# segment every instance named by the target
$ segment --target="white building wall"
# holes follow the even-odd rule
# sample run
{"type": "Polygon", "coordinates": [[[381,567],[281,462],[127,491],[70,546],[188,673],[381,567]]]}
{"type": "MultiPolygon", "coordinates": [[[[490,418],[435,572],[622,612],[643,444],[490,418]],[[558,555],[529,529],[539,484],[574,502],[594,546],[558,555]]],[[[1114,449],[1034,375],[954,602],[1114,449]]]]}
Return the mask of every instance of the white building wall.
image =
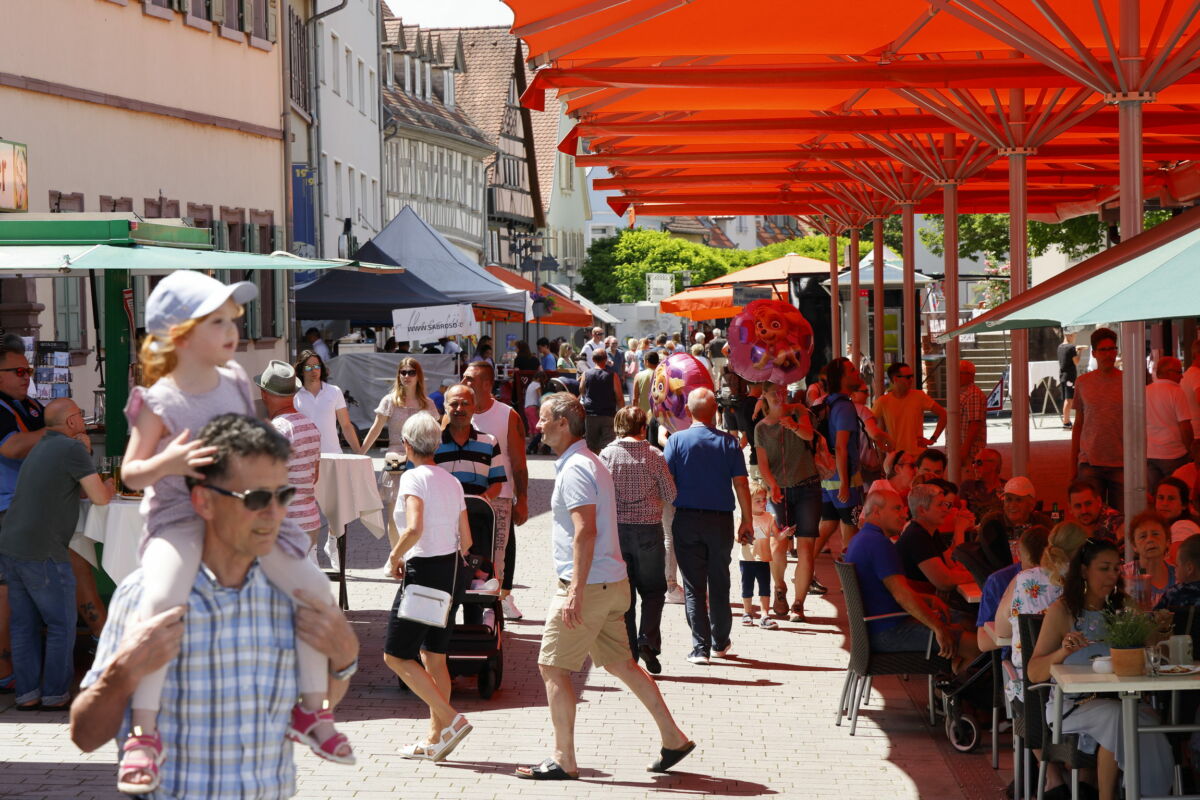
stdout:
{"type": "MultiPolygon", "coordinates": [[[[372,238],[382,227],[383,192],[380,147],[379,113],[380,23],[376,0],[348,0],[346,7],[318,21],[319,97],[318,116],[323,207],[321,217],[324,236],[321,255],[335,258],[344,218],[352,219],[352,232],[361,245],[372,238]]],[[[341,0],[318,0],[317,12],[336,6],[341,0]]]]}
{"type": "MultiPolygon", "coordinates": [[[[592,215],[586,171],[575,164],[575,157],[556,151],[551,188],[543,187],[543,192],[550,191],[550,200],[546,220],[547,225],[546,234],[549,244],[549,251],[559,263],[558,274],[547,279],[563,279],[569,263],[577,276],[586,255],[588,228],[592,215]]],[[[573,124],[565,115],[565,105],[560,103],[558,113],[558,132],[556,138],[560,140],[566,136],[573,124]]]]}

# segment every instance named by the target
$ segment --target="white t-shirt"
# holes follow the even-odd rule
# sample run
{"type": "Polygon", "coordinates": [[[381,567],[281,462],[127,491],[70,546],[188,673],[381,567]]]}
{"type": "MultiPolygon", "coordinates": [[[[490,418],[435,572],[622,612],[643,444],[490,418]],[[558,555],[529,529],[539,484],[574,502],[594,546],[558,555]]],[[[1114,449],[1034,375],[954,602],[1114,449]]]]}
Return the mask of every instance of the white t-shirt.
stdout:
{"type": "Polygon", "coordinates": [[[323,339],[318,339],[310,344],[311,348],[320,358],[324,362],[328,362],[332,357],[329,347],[323,339]]]}
{"type": "Polygon", "coordinates": [[[1200,438],[1200,400],[1197,396],[1197,392],[1200,388],[1200,366],[1193,365],[1185,371],[1180,384],[1189,406],[1190,416],[1192,423],[1194,435],[1200,438]]]}
{"type": "Polygon", "coordinates": [[[1191,413],[1183,390],[1180,385],[1168,379],[1158,378],[1146,388],[1146,416],[1147,458],[1158,459],[1174,459],[1188,455],[1181,439],[1179,423],[1191,419],[1191,413]]]}
{"type": "Polygon", "coordinates": [[[302,388],[296,393],[294,401],[297,410],[311,419],[321,433],[321,453],[341,454],[342,450],[338,436],[336,412],[347,407],[342,391],[338,386],[322,382],[320,391],[315,396],[306,388],[302,388]]]}
{"type": "Polygon", "coordinates": [[[476,429],[495,437],[501,453],[499,461],[493,459],[493,466],[499,465],[503,467],[506,477],[499,498],[512,498],[514,494],[514,480],[509,453],[509,434],[510,415],[514,410],[509,406],[494,399],[491,406],[487,412],[476,412],[471,420],[476,429]]]}
{"type": "Polygon", "coordinates": [[[416,544],[404,555],[405,560],[416,557],[435,557],[449,554],[458,549],[460,516],[465,507],[464,495],[461,483],[452,475],[440,466],[423,465],[405,471],[401,477],[396,508],[394,516],[398,529],[404,530],[405,522],[404,510],[407,496],[419,497],[423,501],[421,534],[416,544]]]}
{"type": "Polygon", "coordinates": [[[525,391],[524,402],[524,407],[539,406],[542,389],[540,384],[535,381],[530,381],[525,391]]]}

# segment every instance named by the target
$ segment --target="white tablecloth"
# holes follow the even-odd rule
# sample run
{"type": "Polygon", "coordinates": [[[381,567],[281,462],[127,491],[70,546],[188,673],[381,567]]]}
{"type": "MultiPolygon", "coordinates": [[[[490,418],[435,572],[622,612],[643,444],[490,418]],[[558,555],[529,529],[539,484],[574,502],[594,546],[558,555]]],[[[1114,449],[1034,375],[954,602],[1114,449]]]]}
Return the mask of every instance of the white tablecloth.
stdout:
{"type": "Polygon", "coordinates": [[[1028,363],[1029,387],[1031,391],[1040,383],[1047,378],[1057,381],[1059,374],[1059,365],[1057,361],[1038,361],[1028,363]]]}
{"type": "Polygon", "coordinates": [[[316,487],[316,498],[321,511],[329,521],[331,535],[340,537],[344,532],[345,526],[356,519],[360,519],[371,533],[381,539],[385,534],[382,514],[383,504],[377,486],[376,474],[370,457],[350,454],[322,454],[318,481],[316,487]]]}
{"type": "Polygon", "coordinates": [[[95,506],[85,501],[81,505],[79,526],[70,544],[71,548],[82,555],[94,566],[100,566],[115,583],[119,583],[140,566],[138,549],[143,527],[143,520],[140,510],[140,499],[129,499],[115,497],[107,506],[95,506]],[[104,544],[101,564],[96,565],[94,543],[104,544]]]}

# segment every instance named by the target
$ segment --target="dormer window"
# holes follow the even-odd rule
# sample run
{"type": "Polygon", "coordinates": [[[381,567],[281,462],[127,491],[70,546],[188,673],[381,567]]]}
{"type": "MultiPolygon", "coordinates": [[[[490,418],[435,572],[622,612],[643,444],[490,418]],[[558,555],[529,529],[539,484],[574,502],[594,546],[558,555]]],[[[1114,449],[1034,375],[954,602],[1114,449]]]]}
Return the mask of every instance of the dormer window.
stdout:
{"type": "Polygon", "coordinates": [[[449,68],[443,70],[443,84],[444,88],[443,95],[443,103],[448,108],[454,108],[456,104],[455,91],[455,83],[453,70],[449,68]]]}

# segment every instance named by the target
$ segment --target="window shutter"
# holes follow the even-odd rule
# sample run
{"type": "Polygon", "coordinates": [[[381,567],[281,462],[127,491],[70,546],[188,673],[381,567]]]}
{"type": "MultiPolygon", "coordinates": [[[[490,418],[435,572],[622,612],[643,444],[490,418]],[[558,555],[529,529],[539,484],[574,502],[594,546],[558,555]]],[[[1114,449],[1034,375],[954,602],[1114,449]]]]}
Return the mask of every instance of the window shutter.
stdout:
{"type": "Polygon", "coordinates": [[[277,225],[272,227],[271,252],[278,251],[286,251],[287,247],[286,236],[284,226],[277,225]]]}
{"type": "Polygon", "coordinates": [[[274,44],[277,40],[277,18],[279,13],[278,4],[278,0],[261,0],[268,3],[267,14],[267,39],[274,44]]]}
{"type": "Polygon", "coordinates": [[[221,221],[215,221],[212,223],[213,237],[213,245],[216,250],[229,250],[229,224],[221,221]]]}
{"type": "Polygon", "coordinates": [[[253,33],[253,6],[254,0],[239,0],[238,4],[240,15],[240,30],[246,33],[253,33]]]}
{"type": "Polygon", "coordinates": [[[226,15],[225,0],[211,0],[210,5],[210,13],[212,22],[219,25],[224,25],[226,15]]]}

